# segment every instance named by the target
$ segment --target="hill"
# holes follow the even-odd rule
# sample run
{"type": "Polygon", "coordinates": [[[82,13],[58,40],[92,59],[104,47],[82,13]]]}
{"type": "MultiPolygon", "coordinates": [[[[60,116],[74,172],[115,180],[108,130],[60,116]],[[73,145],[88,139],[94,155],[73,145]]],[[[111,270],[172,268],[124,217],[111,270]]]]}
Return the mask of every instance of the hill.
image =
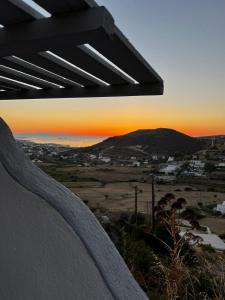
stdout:
{"type": "Polygon", "coordinates": [[[152,154],[168,155],[185,154],[191,154],[203,148],[204,142],[196,138],[191,137],[182,133],[171,129],[163,128],[156,129],[150,129],[138,130],[124,135],[112,137],[105,140],[91,147],[83,148],[83,151],[100,152],[104,153],[105,155],[118,156],[118,155],[123,156],[131,155],[140,156],[152,154]]]}

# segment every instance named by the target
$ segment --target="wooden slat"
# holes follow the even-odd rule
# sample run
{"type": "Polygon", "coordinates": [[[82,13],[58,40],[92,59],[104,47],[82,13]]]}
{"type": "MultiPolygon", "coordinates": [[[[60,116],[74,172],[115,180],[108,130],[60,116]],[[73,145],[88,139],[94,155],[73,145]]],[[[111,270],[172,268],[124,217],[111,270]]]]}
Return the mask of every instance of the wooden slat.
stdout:
{"type": "Polygon", "coordinates": [[[13,25],[27,21],[33,20],[33,17],[28,14],[21,9],[16,6],[8,1],[9,0],[1,0],[0,3],[0,24],[1,24],[7,27],[11,25],[13,25]]]}
{"type": "Polygon", "coordinates": [[[74,73],[60,66],[41,56],[37,54],[30,54],[32,55],[20,56],[21,58],[30,62],[43,68],[45,68],[50,71],[54,73],[64,77],[80,84],[86,86],[91,86],[95,85],[93,82],[80,76],[80,75],[74,73]]]}
{"type": "Polygon", "coordinates": [[[0,59],[0,65],[3,65],[17,70],[25,73],[39,78],[56,84],[66,86],[73,86],[72,83],[70,83],[60,79],[53,75],[51,76],[47,73],[49,75],[46,75],[46,73],[39,71],[41,72],[34,71],[33,69],[26,67],[24,67],[14,62],[4,59],[0,59]]]}
{"type": "Polygon", "coordinates": [[[30,84],[35,86],[38,87],[38,86],[28,82],[25,81],[27,80],[22,80],[19,78],[15,76],[10,75],[9,77],[6,73],[0,71],[0,76],[2,76],[5,78],[0,77],[0,81],[2,82],[6,82],[4,83],[12,85],[18,87],[20,87],[22,89],[32,90],[37,89],[31,86],[27,86],[23,84],[30,84]],[[7,79],[12,79],[18,81],[20,82],[16,82],[10,81],[7,79]]]}
{"type": "Polygon", "coordinates": [[[75,12],[63,14],[54,17],[22,23],[16,26],[12,26],[8,29],[0,29],[0,55],[1,57],[13,55],[18,55],[21,53],[33,53],[47,50],[51,47],[62,45],[65,47],[70,47],[72,43],[80,45],[88,42],[94,39],[100,39],[104,38],[107,39],[114,29],[114,20],[104,7],[98,7],[85,10],[84,12],[75,12]]]}
{"type": "Polygon", "coordinates": [[[79,98],[102,97],[119,97],[123,96],[152,95],[159,95],[163,94],[163,89],[160,83],[150,84],[137,85],[133,84],[121,85],[117,85],[106,87],[107,86],[89,87],[84,87],[86,88],[78,87],[76,88],[74,87],[62,89],[51,89],[35,90],[23,92],[4,92],[4,96],[0,94],[0,100],[15,99],[45,99],[68,98],[79,98]]]}
{"type": "Polygon", "coordinates": [[[19,88],[13,85],[11,85],[8,83],[7,83],[0,81],[0,88],[3,89],[10,91],[19,91],[22,89],[20,88],[19,88]]]}
{"type": "Polygon", "coordinates": [[[36,0],[35,2],[37,3],[44,8],[49,12],[52,14],[57,14],[67,12],[72,10],[76,10],[85,9],[92,7],[96,7],[98,5],[92,0],[36,0]]]}
{"type": "Polygon", "coordinates": [[[91,44],[94,48],[120,68],[129,75],[139,82],[147,83],[148,82],[159,82],[164,83],[160,77],[154,70],[138,52],[117,28],[111,39],[108,41],[93,41],[91,44]]]}
{"type": "Polygon", "coordinates": [[[128,83],[125,79],[115,73],[98,61],[78,48],[74,46],[69,48],[60,50],[58,49],[54,51],[54,53],[63,58],[67,60],[73,64],[95,76],[109,83],[110,84],[124,84],[128,83]]]}
{"type": "MultiPolygon", "coordinates": [[[[20,76],[13,74],[10,73],[6,71],[4,71],[0,69],[0,76],[2,76],[15,80],[22,82],[26,84],[32,85],[38,87],[42,88],[47,87],[45,84],[41,83],[37,83],[36,81],[29,79],[24,78],[20,76]]],[[[1,77],[0,79],[1,81],[1,77]]]]}
{"type": "Polygon", "coordinates": [[[18,79],[15,80],[19,80],[26,82],[25,81],[29,84],[31,84],[36,85],[40,87],[53,88],[59,88],[62,86],[52,83],[54,82],[46,81],[44,80],[39,77],[35,77],[27,73],[21,72],[19,70],[15,69],[9,68],[3,65],[0,65],[0,71],[6,73],[8,77],[12,77],[13,76],[18,79]]]}

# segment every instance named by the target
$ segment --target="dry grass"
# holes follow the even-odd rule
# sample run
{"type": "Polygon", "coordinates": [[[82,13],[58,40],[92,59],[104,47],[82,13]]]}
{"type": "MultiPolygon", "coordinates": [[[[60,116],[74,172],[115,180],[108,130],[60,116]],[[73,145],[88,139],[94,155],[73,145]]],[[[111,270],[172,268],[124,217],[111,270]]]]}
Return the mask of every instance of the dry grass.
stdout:
{"type": "MultiPolygon", "coordinates": [[[[78,183],[70,184],[70,189],[81,197],[87,199],[93,206],[97,203],[101,204],[105,208],[112,210],[128,210],[133,209],[134,201],[134,186],[137,185],[140,191],[138,195],[138,201],[139,211],[148,213],[148,207],[150,206],[151,196],[151,186],[149,183],[131,182],[121,182],[107,183],[103,185],[99,185],[98,183],[92,183],[92,187],[89,182],[82,182],[82,184],[78,183]],[[105,195],[109,195],[106,200],[105,195]]],[[[175,193],[178,197],[182,197],[186,199],[188,206],[197,206],[197,202],[203,202],[205,205],[215,203],[221,203],[225,197],[223,193],[208,192],[188,191],[184,191],[185,186],[163,185],[156,185],[156,200],[160,200],[165,193],[170,192],[175,193]],[[182,191],[177,192],[176,189],[180,189],[182,191]],[[218,196],[215,199],[215,193],[218,196]]]]}
{"type": "MultiPolygon", "coordinates": [[[[134,211],[134,186],[137,185],[140,191],[138,195],[138,208],[140,212],[148,214],[150,213],[151,201],[151,186],[150,182],[145,183],[142,181],[148,179],[148,175],[146,175],[147,168],[117,167],[76,167],[73,165],[56,169],[62,172],[74,172],[78,178],[78,182],[68,182],[64,184],[84,200],[88,200],[89,204],[94,207],[101,207],[114,212],[119,212],[123,211],[130,212],[134,211]]],[[[194,190],[192,191],[184,191],[189,186],[185,185],[161,185],[157,184],[155,189],[156,193],[156,200],[158,200],[167,193],[170,192],[174,193],[178,197],[186,198],[188,206],[197,206],[199,201],[205,205],[214,203],[215,205],[225,200],[225,194],[217,192],[208,192],[206,188],[203,192],[194,190]]],[[[225,219],[209,217],[202,220],[201,223],[210,227],[212,231],[219,234],[224,232],[225,219]]]]}
{"type": "Polygon", "coordinates": [[[224,234],[225,232],[225,218],[215,217],[217,218],[212,217],[208,217],[201,220],[201,224],[210,227],[211,231],[214,233],[220,234],[224,234]]]}

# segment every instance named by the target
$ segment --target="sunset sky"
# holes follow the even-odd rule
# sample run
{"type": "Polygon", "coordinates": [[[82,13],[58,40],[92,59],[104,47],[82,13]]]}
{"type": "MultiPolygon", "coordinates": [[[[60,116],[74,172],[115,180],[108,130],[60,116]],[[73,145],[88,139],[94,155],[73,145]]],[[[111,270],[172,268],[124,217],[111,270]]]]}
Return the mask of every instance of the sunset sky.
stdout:
{"type": "Polygon", "coordinates": [[[225,134],[225,0],[219,0],[122,0],[98,0],[99,5],[105,5],[115,18],[116,23],[135,46],[150,63],[165,81],[165,94],[160,96],[112,98],[78,99],[0,101],[0,114],[11,127],[15,133],[38,132],[95,135],[108,136],[121,134],[138,129],[163,127],[172,128],[195,136],[200,135],[225,134]]]}

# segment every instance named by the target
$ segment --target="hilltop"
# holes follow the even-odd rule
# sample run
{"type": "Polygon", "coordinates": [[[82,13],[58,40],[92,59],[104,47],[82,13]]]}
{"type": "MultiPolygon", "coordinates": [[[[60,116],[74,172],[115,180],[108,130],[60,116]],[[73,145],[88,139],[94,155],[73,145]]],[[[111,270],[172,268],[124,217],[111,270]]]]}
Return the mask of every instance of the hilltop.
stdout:
{"type": "Polygon", "coordinates": [[[203,148],[204,142],[196,138],[191,137],[187,135],[172,129],[162,128],[156,129],[143,129],[132,132],[119,136],[111,137],[95,145],[88,147],[79,149],[79,151],[84,152],[90,152],[95,153],[100,152],[105,155],[116,156],[128,156],[132,155],[139,156],[144,156],[156,154],[163,155],[190,154],[194,153],[199,150],[203,148]]]}

